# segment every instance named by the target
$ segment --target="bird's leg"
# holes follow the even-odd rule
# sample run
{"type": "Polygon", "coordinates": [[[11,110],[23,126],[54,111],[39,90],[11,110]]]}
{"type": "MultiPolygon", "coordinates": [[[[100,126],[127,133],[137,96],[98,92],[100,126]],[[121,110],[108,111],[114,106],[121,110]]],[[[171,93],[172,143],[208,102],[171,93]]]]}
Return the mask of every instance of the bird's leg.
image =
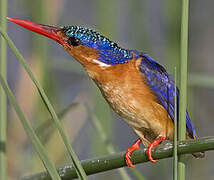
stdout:
{"type": "Polygon", "coordinates": [[[149,145],[146,151],[146,153],[150,161],[153,163],[157,162],[157,160],[154,160],[152,157],[152,149],[157,146],[163,141],[167,139],[168,138],[164,136],[160,136],[156,139],[150,144],[149,145]]]}
{"type": "Polygon", "coordinates": [[[142,142],[141,139],[139,139],[133,144],[132,145],[132,146],[128,148],[125,154],[125,158],[127,166],[135,168],[133,167],[135,167],[132,162],[130,158],[131,158],[131,155],[135,150],[140,149],[140,143],[142,142]]]}

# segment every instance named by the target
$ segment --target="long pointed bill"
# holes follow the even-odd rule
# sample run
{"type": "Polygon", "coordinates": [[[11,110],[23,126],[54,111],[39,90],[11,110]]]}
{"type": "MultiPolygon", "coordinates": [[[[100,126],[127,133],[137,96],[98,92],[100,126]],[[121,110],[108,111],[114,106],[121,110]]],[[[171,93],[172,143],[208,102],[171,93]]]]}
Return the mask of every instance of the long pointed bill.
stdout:
{"type": "Polygon", "coordinates": [[[61,44],[65,44],[65,43],[61,37],[60,37],[59,33],[56,32],[58,32],[62,29],[58,27],[51,26],[40,24],[37,23],[24,20],[13,18],[8,17],[7,19],[19,25],[32,31],[48,37],[56,41],[61,44]]]}

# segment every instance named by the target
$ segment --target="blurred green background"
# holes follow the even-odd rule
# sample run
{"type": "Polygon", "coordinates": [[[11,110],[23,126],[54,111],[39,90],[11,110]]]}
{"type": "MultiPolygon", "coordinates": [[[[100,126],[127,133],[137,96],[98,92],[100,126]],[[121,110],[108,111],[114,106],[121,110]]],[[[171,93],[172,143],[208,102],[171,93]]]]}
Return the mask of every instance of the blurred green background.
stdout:
{"type": "MultiPolygon", "coordinates": [[[[9,0],[8,5],[8,16],[52,25],[78,25],[95,29],[124,48],[137,49],[147,53],[167,68],[172,75],[175,66],[179,67],[180,11],[180,1],[164,0],[160,1],[152,0],[110,0],[106,1],[96,0],[39,0],[35,1],[21,0],[9,0]]],[[[110,110],[97,88],[78,63],[63,50],[57,43],[22,28],[12,23],[8,23],[8,33],[29,64],[32,70],[43,86],[57,112],[61,112],[68,107],[67,111],[63,115],[62,121],[72,144],[76,152],[81,160],[107,154],[107,149],[93,123],[90,114],[96,115],[110,141],[121,151],[126,150],[137,138],[130,127],[118,116],[110,110]],[[89,114],[86,107],[90,109],[89,114]]],[[[214,32],[213,12],[214,1],[190,1],[189,38],[189,64],[188,68],[189,76],[188,107],[191,117],[200,136],[212,136],[214,123],[213,117],[214,97],[214,62],[213,58],[214,32]]],[[[58,168],[70,162],[69,157],[57,132],[48,120],[50,117],[43,104],[41,99],[34,86],[12,52],[8,48],[8,80],[26,116],[30,120],[47,149],[50,156],[58,168]]],[[[8,156],[8,169],[9,179],[13,179],[43,171],[44,167],[33,150],[13,109],[9,105],[8,116],[8,141],[7,146],[8,156]]],[[[187,179],[214,179],[214,152],[207,152],[205,159],[195,160],[191,155],[187,155],[187,179]]],[[[137,169],[141,172],[146,179],[172,179],[172,159],[165,159],[155,164],[147,163],[137,165],[137,169]]],[[[93,180],[102,179],[122,179],[117,170],[113,170],[88,177],[93,180]]],[[[131,178],[136,179],[128,168],[126,168],[131,178]]]]}

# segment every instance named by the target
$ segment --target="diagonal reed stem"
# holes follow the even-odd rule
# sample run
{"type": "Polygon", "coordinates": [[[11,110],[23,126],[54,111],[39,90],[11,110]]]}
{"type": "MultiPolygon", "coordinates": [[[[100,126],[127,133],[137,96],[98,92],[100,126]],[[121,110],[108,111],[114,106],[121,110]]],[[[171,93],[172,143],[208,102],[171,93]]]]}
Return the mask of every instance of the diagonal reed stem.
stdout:
{"type": "Polygon", "coordinates": [[[85,174],[84,170],[81,165],[78,159],[78,158],[70,144],[69,140],[66,135],[64,131],[57,115],[47,96],[44,91],[40,84],[35,78],[32,72],[29,67],[26,63],[23,57],[14,44],[7,34],[7,33],[0,29],[0,33],[6,40],[11,49],[14,53],[24,68],[35,85],[37,89],[40,94],[43,101],[51,115],[53,119],[54,120],[60,134],[66,147],[71,158],[78,175],[79,178],[84,180],[87,179],[88,179],[86,174],[85,174]]]}
{"type": "Polygon", "coordinates": [[[29,138],[34,148],[38,154],[43,163],[45,167],[49,173],[52,179],[57,180],[61,180],[61,179],[53,164],[48,157],[48,156],[43,146],[39,140],[30,124],[25,117],[18,104],[13,94],[8,85],[1,75],[0,76],[0,83],[2,87],[6,93],[17,114],[23,126],[25,131],[29,138]]]}

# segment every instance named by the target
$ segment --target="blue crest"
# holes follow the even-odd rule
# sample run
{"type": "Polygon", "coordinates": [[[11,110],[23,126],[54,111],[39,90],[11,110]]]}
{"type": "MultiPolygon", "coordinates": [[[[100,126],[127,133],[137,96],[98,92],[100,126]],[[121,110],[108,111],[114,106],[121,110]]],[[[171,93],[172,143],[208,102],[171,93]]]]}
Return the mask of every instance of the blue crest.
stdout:
{"type": "Polygon", "coordinates": [[[98,60],[107,64],[112,65],[125,63],[132,59],[132,55],[130,51],[119,47],[117,44],[111,41],[107,38],[97,32],[93,30],[88,28],[84,28],[77,26],[64,26],[63,30],[66,36],[78,38],[83,46],[86,46],[95,49],[99,51],[99,55],[98,60]]]}

